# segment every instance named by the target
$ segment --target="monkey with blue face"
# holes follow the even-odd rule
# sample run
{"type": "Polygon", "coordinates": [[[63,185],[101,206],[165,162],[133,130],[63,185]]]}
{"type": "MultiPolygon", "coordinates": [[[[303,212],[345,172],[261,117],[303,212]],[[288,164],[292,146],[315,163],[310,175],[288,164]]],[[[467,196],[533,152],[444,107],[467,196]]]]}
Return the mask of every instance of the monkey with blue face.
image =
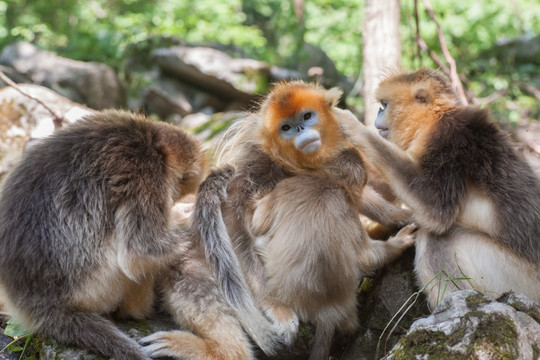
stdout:
{"type": "Polygon", "coordinates": [[[507,134],[499,128],[487,109],[462,105],[448,78],[436,70],[422,69],[411,73],[398,73],[390,76],[381,83],[376,93],[382,107],[374,124],[379,128],[379,134],[364,126],[352,116],[341,117],[343,127],[350,139],[380,171],[398,196],[413,210],[414,221],[420,226],[416,239],[416,271],[420,287],[425,287],[430,305],[434,308],[441,299],[445,288],[448,292],[464,288],[473,288],[495,298],[508,291],[523,293],[540,302],[540,182],[524,159],[519,156],[507,134]],[[459,278],[467,278],[467,281],[455,281],[459,278]]]}
{"type": "MultiPolygon", "coordinates": [[[[234,311],[242,326],[257,343],[268,343],[268,333],[276,333],[281,341],[290,344],[296,335],[299,320],[314,323],[316,331],[310,359],[327,359],[335,330],[350,332],[357,327],[356,291],[362,277],[395,258],[413,243],[413,226],[409,226],[387,241],[375,241],[368,237],[360,221],[359,212],[367,213],[383,223],[406,222],[410,213],[385,202],[378,193],[366,185],[366,171],[361,155],[350,143],[342,132],[336,118],[342,113],[335,107],[342,92],[337,89],[326,90],[319,86],[295,81],[276,85],[263,103],[259,112],[247,116],[232,126],[226,135],[219,164],[233,164],[235,171],[231,179],[220,187],[212,186],[231,168],[223,166],[206,179],[199,190],[192,221],[222,295],[234,311]]],[[[150,338],[161,345],[159,355],[182,356],[175,340],[165,332],[150,338]]],[[[200,353],[213,359],[202,346],[200,353]]],[[[193,332],[204,333],[204,329],[192,328],[193,332]]]]}

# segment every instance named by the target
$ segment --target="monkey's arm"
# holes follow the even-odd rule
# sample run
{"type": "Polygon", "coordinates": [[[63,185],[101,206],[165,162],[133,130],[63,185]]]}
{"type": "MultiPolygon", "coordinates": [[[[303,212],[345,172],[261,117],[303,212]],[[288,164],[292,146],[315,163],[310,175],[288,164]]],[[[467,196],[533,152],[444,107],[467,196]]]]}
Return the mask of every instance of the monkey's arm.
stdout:
{"type": "Polygon", "coordinates": [[[187,249],[182,244],[182,238],[187,235],[185,225],[174,223],[170,217],[170,209],[172,205],[167,200],[159,198],[159,194],[148,194],[148,196],[142,196],[138,198],[132,198],[127,202],[119,207],[115,214],[116,234],[118,241],[118,262],[124,273],[131,279],[136,282],[145,276],[147,269],[153,269],[167,263],[187,249]]]}
{"type": "Polygon", "coordinates": [[[250,152],[250,162],[242,165],[242,169],[236,174],[229,185],[227,200],[224,204],[223,209],[224,218],[240,261],[247,282],[256,299],[257,303],[278,327],[278,331],[283,341],[287,344],[291,344],[299,322],[295,314],[272,295],[268,291],[264,266],[255,246],[255,239],[253,231],[263,231],[253,226],[253,215],[256,201],[273,190],[277,183],[290,175],[286,170],[276,163],[256,147],[253,147],[250,152]]]}
{"type": "Polygon", "coordinates": [[[389,202],[371,186],[367,185],[363,188],[362,199],[359,210],[362,214],[379,223],[386,226],[391,227],[395,226],[400,227],[405,225],[411,222],[412,212],[409,210],[400,208],[389,202]]]}
{"type": "Polygon", "coordinates": [[[356,118],[343,116],[341,124],[350,140],[383,175],[395,193],[413,210],[415,221],[434,232],[443,233],[454,223],[459,210],[459,205],[463,197],[465,185],[465,181],[461,171],[456,166],[459,162],[454,159],[440,156],[440,164],[437,165],[434,159],[429,160],[430,165],[427,169],[420,163],[411,157],[396,145],[382,138],[373,130],[368,128],[359,122],[356,118]]]}

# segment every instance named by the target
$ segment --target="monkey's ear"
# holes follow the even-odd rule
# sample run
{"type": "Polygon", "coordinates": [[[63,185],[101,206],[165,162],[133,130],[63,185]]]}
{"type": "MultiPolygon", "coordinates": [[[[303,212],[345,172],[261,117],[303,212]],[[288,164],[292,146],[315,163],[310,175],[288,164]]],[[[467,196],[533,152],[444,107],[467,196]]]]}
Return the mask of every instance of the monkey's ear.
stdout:
{"type": "Polygon", "coordinates": [[[419,88],[421,89],[417,89],[415,95],[415,100],[421,103],[427,104],[431,102],[431,98],[428,90],[424,88],[419,88]]]}
{"type": "Polygon", "coordinates": [[[327,102],[330,107],[336,107],[338,103],[343,93],[344,92],[340,89],[336,87],[335,87],[328,90],[325,95],[325,98],[327,102]]]}

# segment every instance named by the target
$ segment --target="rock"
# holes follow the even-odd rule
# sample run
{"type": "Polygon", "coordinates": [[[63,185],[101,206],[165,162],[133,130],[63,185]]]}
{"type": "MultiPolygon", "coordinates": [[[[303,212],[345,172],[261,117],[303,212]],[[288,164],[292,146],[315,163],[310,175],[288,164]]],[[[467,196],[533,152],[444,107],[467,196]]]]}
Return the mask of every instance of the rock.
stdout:
{"type": "MultiPolygon", "coordinates": [[[[71,360],[75,359],[80,360],[98,360],[102,358],[87,350],[81,349],[77,347],[60,344],[49,338],[41,336],[34,336],[32,343],[34,353],[38,353],[40,359],[71,360]]],[[[133,339],[138,340],[157,331],[164,331],[177,329],[168,316],[160,313],[148,320],[132,321],[124,321],[115,323],[121,330],[133,339]]]]}
{"type": "Polygon", "coordinates": [[[215,113],[208,111],[188,115],[179,122],[179,125],[186,130],[191,133],[200,141],[204,144],[205,148],[210,149],[210,152],[215,151],[220,138],[228,127],[235,121],[242,116],[241,112],[234,111],[215,113]]]}
{"type": "MultiPolygon", "coordinates": [[[[37,139],[50,135],[54,130],[53,115],[41,105],[37,102],[23,95],[15,89],[11,87],[0,88],[0,178],[17,162],[25,146],[30,138],[37,139]]],[[[75,103],[68,99],[47,88],[41,86],[28,84],[18,84],[18,88],[31,96],[41,100],[59,116],[62,117],[69,111],[74,108],[79,107],[91,111],[80,104],[75,103]]]]}
{"type": "MultiPolygon", "coordinates": [[[[15,83],[31,83],[30,79],[24,74],[22,74],[18,72],[14,69],[6,66],[0,65],[0,71],[15,83]]],[[[1,79],[0,80],[0,88],[5,86],[9,85],[1,79]]]]}
{"type": "Polygon", "coordinates": [[[266,91],[269,84],[269,67],[264,63],[250,59],[240,59],[232,58],[224,52],[209,47],[197,46],[193,47],[187,46],[174,46],[174,47],[155,49],[152,54],[154,60],[163,72],[182,82],[225,99],[248,104],[255,99],[256,95],[266,91]]]}
{"type": "Polygon", "coordinates": [[[487,52],[494,55],[502,61],[508,61],[508,59],[512,59],[518,64],[525,64],[529,63],[537,65],[540,65],[540,35],[536,36],[526,35],[521,37],[509,39],[507,38],[499,40],[495,46],[487,52]]]}
{"type": "Polygon", "coordinates": [[[540,307],[523,295],[513,294],[506,294],[497,300],[493,300],[473,290],[461,290],[449,294],[435,309],[432,315],[415,321],[407,333],[392,350],[385,359],[389,360],[430,358],[473,359],[537,359],[540,354],[540,307]]]}
{"type": "Polygon", "coordinates": [[[343,355],[339,358],[345,360],[366,360],[379,359],[386,352],[393,347],[406,332],[409,327],[417,318],[430,313],[423,295],[419,294],[413,269],[414,257],[414,249],[410,248],[400,258],[378,271],[373,278],[365,278],[359,291],[358,302],[360,326],[354,340],[347,345],[343,355]]]}
{"type": "Polygon", "coordinates": [[[181,82],[173,78],[161,75],[152,82],[152,85],[145,90],[143,100],[143,106],[146,112],[155,114],[165,119],[172,115],[176,114],[183,117],[189,114],[199,112],[203,109],[209,109],[213,112],[218,112],[224,110],[229,103],[212,94],[207,92],[202,92],[194,87],[181,82]]]}
{"type": "Polygon", "coordinates": [[[5,47],[0,56],[0,64],[13,68],[21,76],[27,76],[32,83],[47,87],[72,100],[95,109],[100,109],[125,106],[124,92],[116,73],[111,67],[99,63],[78,61],[60,57],[51,52],[40,50],[32,44],[25,42],[19,42],[5,47]]]}
{"type": "MultiPolygon", "coordinates": [[[[300,73],[309,75],[308,77],[317,79],[322,84],[328,87],[337,86],[342,82],[343,78],[337,69],[334,63],[323,50],[308,43],[304,43],[297,56],[296,62],[298,65],[298,69],[300,73]]],[[[346,91],[350,90],[347,85],[344,89],[346,91]]]]}

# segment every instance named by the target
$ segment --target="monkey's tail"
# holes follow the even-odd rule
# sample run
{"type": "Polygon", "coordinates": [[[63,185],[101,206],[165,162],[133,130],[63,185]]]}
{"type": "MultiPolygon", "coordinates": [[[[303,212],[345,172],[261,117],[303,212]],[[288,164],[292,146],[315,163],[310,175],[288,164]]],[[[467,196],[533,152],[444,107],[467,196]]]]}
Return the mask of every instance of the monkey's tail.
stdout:
{"type": "MultiPolygon", "coordinates": [[[[147,356],[137,342],[120,331],[112,322],[97,314],[79,311],[73,311],[66,309],[46,309],[46,315],[42,316],[37,330],[53,338],[61,343],[77,345],[82,348],[88,349],[103,357],[110,357],[116,360],[150,360],[151,358],[147,356]]],[[[39,311],[44,314],[44,308],[39,311]]]]}
{"type": "Polygon", "coordinates": [[[205,250],[206,258],[215,276],[222,295],[235,312],[244,329],[263,351],[268,355],[274,354],[280,340],[275,326],[266,318],[262,314],[257,307],[241,270],[241,266],[235,252],[222,216],[221,205],[226,196],[226,189],[229,182],[234,173],[234,167],[226,166],[218,170],[214,170],[200,186],[198,193],[193,216],[193,227],[205,250]]]}

